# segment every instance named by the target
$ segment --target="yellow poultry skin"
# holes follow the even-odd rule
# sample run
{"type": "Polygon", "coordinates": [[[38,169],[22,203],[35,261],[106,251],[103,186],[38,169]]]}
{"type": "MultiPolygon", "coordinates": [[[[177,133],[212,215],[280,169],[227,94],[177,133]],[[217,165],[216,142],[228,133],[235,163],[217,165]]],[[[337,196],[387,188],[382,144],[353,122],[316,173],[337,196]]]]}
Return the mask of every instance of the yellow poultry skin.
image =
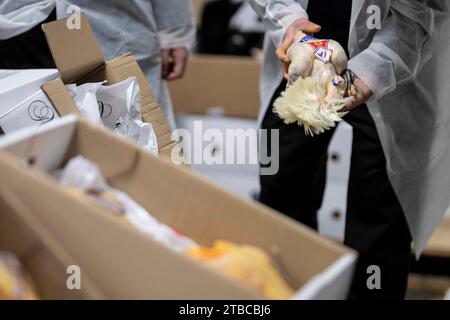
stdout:
{"type": "Polygon", "coordinates": [[[307,36],[302,32],[297,34],[296,39],[288,50],[287,54],[290,61],[289,72],[288,87],[274,103],[274,112],[282,118],[286,124],[296,123],[304,127],[306,134],[310,135],[319,134],[334,127],[342,118],[347,113],[342,110],[348,103],[352,101],[353,97],[344,97],[345,89],[343,83],[333,85],[333,79],[337,76],[341,74],[347,69],[348,59],[344,50],[339,43],[333,40],[327,40],[327,46],[332,52],[329,62],[325,62],[317,58],[316,53],[316,49],[308,43],[301,42],[300,40],[307,36]]]}
{"type": "Polygon", "coordinates": [[[18,262],[11,255],[0,252],[0,300],[37,300],[38,298],[26,275],[21,273],[20,270],[15,270],[20,266],[14,267],[10,266],[12,259],[15,266],[18,262]]]}
{"type": "Polygon", "coordinates": [[[244,245],[237,245],[223,241],[217,241],[212,248],[194,247],[187,252],[188,256],[200,261],[213,268],[222,272],[226,275],[230,277],[245,283],[260,291],[266,298],[274,300],[285,300],[291,298],[294,292],[289,286],[281,275],[274,267],[269,256],[263,251],[255,247],[244,245]]]}
{"type": "Polygon", "coordinates": [[[7,266],[3,265],[0,261],[0,300],[12,300],[15,298],[15,294],[16,280],[6,267],[7,266]]]}

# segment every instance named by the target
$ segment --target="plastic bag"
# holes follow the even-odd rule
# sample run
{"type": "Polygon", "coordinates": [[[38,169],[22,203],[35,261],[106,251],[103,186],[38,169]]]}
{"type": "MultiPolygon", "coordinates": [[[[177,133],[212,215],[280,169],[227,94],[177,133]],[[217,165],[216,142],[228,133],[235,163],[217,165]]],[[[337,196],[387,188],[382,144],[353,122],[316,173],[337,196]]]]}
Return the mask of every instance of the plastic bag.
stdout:
{"type": "Polygon", "coordinates": [[[139,86],[135,77],[131,77],[126,80],[110,86],[104,85],[104,82],[98,83],[88,83],[80,86],[72,85],[66,86],[70,92],[77,106],[82,114],[93,123],[100,124],[113,130],[119,135],[132,139],[145,149],[156,155],[158,154],[158,148],[156,135],[151,124],[142,122],[141,111],[141,103],[139,86]]]}
{"type": "Polygon", "coordinates": [[[81,156],[77,156],[70,161],[60,174],[60,181],[62,185],[68,187],[71,191],[84,198],[94,205],[111,210],[116,214],[122,216],[135,227],[142,232],[150,236],[155,240],[163,244],[177,252],[185,252],[189,249],[198,245],[194,241],[178,233],[166,225],[160,223],[135,201],[125,193],[118,190],[114,189],[109,186],[96,165],[81,156]]]}
{"type": "Polygon", "coordinates": [[[103,124],[100,113],[99,108],[95,106],[97,106],[97,92],[99,88],[104,84],[102,83],[90,83],[79,86],[75,84],[66,85],[66,87],[69,91],[71,95],[81,114],[87,119],[91,122],[99,125],[103,124]]]}

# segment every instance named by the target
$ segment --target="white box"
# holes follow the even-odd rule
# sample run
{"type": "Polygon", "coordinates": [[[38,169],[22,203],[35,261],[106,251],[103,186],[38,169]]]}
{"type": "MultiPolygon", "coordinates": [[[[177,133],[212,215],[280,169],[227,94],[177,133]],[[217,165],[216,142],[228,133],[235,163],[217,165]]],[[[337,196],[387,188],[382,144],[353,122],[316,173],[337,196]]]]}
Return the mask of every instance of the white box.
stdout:
{"type": "Polygon", "coordinates": [[[0,114],[3,114],[37,92],[41,87],[43,85],[49,81],[57,79],[59,75],[58,71],[55,69],[33,69],[29,70],[0,70],[0,114]]]}
{"type": "Polygon", "coordinates": [[[59,117],[57,112],[43,91],[39,90],[38,92],[12,108],[5,113],[0,113],[0,134],[4,134],[8,135],[15,131],[29,127],[36,127],[46,123],[50,122],[59,117]]]}

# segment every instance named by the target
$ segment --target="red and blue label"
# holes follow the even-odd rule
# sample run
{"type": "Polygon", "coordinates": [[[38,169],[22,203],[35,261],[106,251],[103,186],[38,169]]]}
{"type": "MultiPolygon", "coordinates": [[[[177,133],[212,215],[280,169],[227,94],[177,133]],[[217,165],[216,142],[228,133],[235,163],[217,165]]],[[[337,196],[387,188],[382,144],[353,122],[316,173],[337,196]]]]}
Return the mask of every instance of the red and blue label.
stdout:
{"type": "Polygon", "coordinates": [[[320,60],[326,64],[330,61],[332,56],[333,50],[329,48],[329,40],[324,40],[318,39],[310,36],[306,36],[300,40],[300,43],[305,43],[309,45],[314,49],[316,58],[320,60]]]}

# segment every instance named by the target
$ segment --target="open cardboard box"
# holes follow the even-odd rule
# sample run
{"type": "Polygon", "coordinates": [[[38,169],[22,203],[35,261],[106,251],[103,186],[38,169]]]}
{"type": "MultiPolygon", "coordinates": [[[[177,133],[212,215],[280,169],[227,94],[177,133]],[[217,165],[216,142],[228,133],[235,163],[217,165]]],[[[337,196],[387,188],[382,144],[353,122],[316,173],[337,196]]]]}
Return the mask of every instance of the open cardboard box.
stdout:
{"type": "Polygon", "coordinates": [[[61,79],[46,83],[42,88],[58,112],[62,116],[69,114],[79,114],[78,109],[63,84],[75,83],[79,85],[89,82],[96,82],[107,81],[108,86],[125,80],[131,77],[137,77],[141,94],[141,110],[143,121],[152,124],[157,137],[159,150],[162,155],[170,156],[172,148],[175,143],[171,139],[171,130],[162,112],[142,71],[134,58],[129,54],[117,58],[110,61],[105,61],[102,51],[97,42],[94,34],[86,16],[81,14],[81,29],[68,29],[66,20],[61,20],[42,25],[42,27],[48,42],[52,55],[60,73],[61,79]]]}
{"type": "Polygon", "coordinates": [[[248,118],[256,119],[260,108],[259,89],[259,83],[261,64],[257,59],[246,57],[223,56],[217,55],[197,55],[190,58],[185,76],[181,80],[169,83],[169,90],[171,94],[174,108],[177,113],[200,114],[207,114],[218,109],[223,115],[231,117],[248,118]]]}
{"type": "Polygon", "coordinates": [[[39,297],[43,299],[103,299],[104,295],[100,292],[93,282],[86,277],[81,277],[81,286],[82,290],[69,290],[66,284],[69,275],[65,272],[69,266],[77,264],[51,236],[36,218],[32,215],[28,209],[23,207],[16,194],[13,194],[2,186],[0,192],[3,198],[8,196],[8,202],[4,201],[0,201],[0,251],[10,252],[19,258],[25,270],[31,277],[34,286],[39,297]]]}
{"type": "Polygon", "coordinates": [[[320,237],[305,227],[260,204],[245,201],[209,183],[185,168],[175,166],[170,161],[152,156],[133,144],[116,136],[112,133],[73,116],[68,116],[43,126],[33,131],[23,130],[0,141],[0,187],[10,192],[0,194],[1,201],[9,203],[12,195],[35,217],[78,263],[84,275],[95,281],[99,288],[108,298],[117,299],[263,299],[260,293],[165,247],[104,211],[91,206],[63,190],[55,180],[46,173],[62,167],[70,159],[77,155],[82,155],[97,164],[112,186],[127,193],[160,221],[185,234],[202,245],[210,245],[217,240],[227,240],[237,243],[254,245],[266,251],[289,276],[291,284],[297,291],[292,299],[345,299],[351,280],[356,256],[354,252],[320,237]]]}

